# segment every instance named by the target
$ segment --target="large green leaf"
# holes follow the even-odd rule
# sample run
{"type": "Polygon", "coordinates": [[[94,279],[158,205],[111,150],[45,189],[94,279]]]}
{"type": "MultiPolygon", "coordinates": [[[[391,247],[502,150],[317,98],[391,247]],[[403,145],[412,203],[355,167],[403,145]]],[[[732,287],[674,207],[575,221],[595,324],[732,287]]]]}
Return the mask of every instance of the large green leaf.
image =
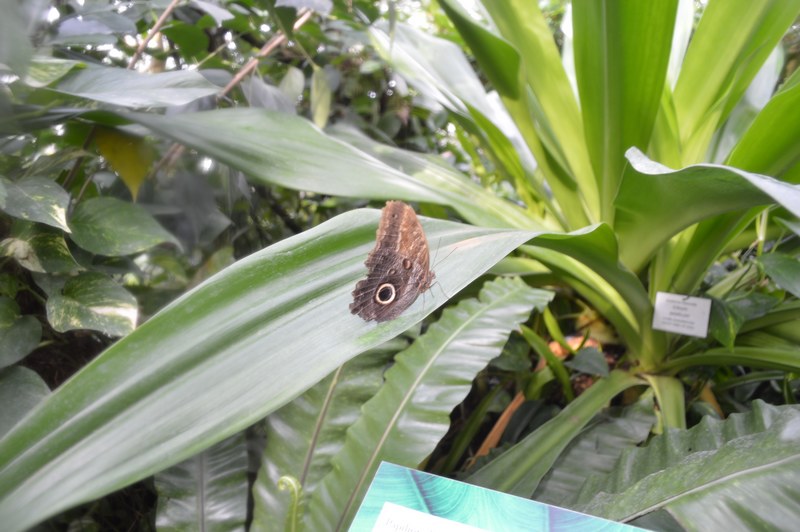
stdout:
{"type": "MultiPolygon", "coordinates": [[[[513,0],[505,2],[486,1],[482,2],[498,29],[500,36],[512,44],[522,59],[520,78],[523,84],[518,101],[505,98],[505,103],[521,131],[525,132],[529,122],[535,121],[536,132],[548,153],[537,153],[531,140],[533,133],[526,136],[538,162],[547,173],[548,181],[566,216],[572,221],[574,230],[580,227],[574,225],[577,220],[585,220],[581,225],[600,221],[600,209],[598,189],[586,144],[584,126],[579,105],[562,64],[558,49],[546,20],[536,3],[523,0],[513,0]],[[553,167],[561,167],[562,171],[552,169],[546,164],[549,157],[554,159],[553,167]],[[582,216],[577,216],[570,211],[581,211],[582,216]]],[[[502,57],[495,55],[479,63],[483,69],[490,70],[503,61],[502,57]]],[[[480,46],[480,42],[470,40],[470,34],[461,32],[465,39],[473,48],[480,46]]],[[[456,3],[449,0],[442,4],[446,6],[456,3]]],[[[450,16],[455,19],[456,10],[452,8],[453,12],[450,16]]]]}
{"type": "Polygon", "coordinates": [[[656,421],[653,411],[653,394],[648,395],[630,407],[613,409],[596,417],[587,426],[564,450],[532,495],[534,500],[563,507],[569,507],[574,504],[586,479],[593,474],[603,474],[612,470],[623,451],[639,445],[646,439],[656,421]]]}
{"type": "Polygon", "coordinates": [[[396,352],[406,347],[408,343],[399,337],[352,359],[302,395],[266,418],[266,444],[262,457],[262,463],[253,490],[254,505],[252,530],[283,531],[290,528],[287,518],[294,522],[303,518],[302,514],[296,515],[291,512],[293,502],[291,493],[281,487],[281,477],[293,477],[302,488],[305,501],[332,467],[331,458],[338,453],[344,444],[346,430],[359,418],[361,406],[373,396],[383,383],[386,367],[396,352]]]}
{"type": "Polygon", "coordinates": [[[422,219],[422,224],[438,258],[436,285],[396,320],[379,324],[365,322],[348,311],[353,285],[365,274],[364,259],[373,246],[379,211],[366,210],[346,213],[311,230],[281,242],[240,261],[186,294],[107,350],[43,402],[0,442],[0,520],[7,531],[21,530],[70,506],[99,497],[184,459],[255,422],[301,393],[354,355],[382,343],[423,318],[533,234],[525,232],[482,229],[449,222],[422,219]]]}
{"type": "Polygon", "coordinates": [[[775,252],[759,256],[759,260],[768,276],[780,287],[786,290],[796,297],[800,297],[800,262],[797,258],[782,253],[775,252]]]}
{"type": "Polygon", "coordinates": [[[530,228],[533,223],[520,224],[522,213],[508,202],[499,210],[500,201],[492,194],[452,171],[428,171],[427,165],[419,164],[423,160],[409,153],[413,173],[405,173],[350,145],[325,134],[304,118],[264,110],[236,109],[183,114],[175,116],[136,114],[125,115],[158,133],[189,146],[221,162],[243,171],[252,179],[296,189],[341,196],[380,199],[392,198],[413,201],[423,201],[451,205],[468,221],[486,226],[530,228]]]}
{"type": "Polygon", "coordinates": [[[713,366],[720,366],[743,365],[748,367],[778,369],[789,372],[800,372],[800,349],[797,345],[785,346],[767,346],[763,345],[755,347],[736,346],[732,349],[724,348],[713,348],[690,355],[674,359],[665,364],[663,369],[667,371],[678,371],[688,368],[706,365],[713,366]]]}
{"type": "Polygon", "coordinates": [[[629,349],[629,356],[637,360],[646,368],[654,367],[653,354],[663,352],[663,336],[652,332],[649,326],[652,315],[652,307],[645,290],[638,278],[619,262],[616,236],[607,224],[600,225],[566,234],[541,234],[531,241],[532,246],[523,246],[521,250],[544,264],[577,290],[614,324],[629,349]]]}
{"type": "MultiPolygon", "coordinates": [[[[458,2],[445,0],[440,4],[460,33],[469,44],[475,57],[481,65],[485,65],[486,75],[494,87],[504,96],[515,99],[520,97],[519,73],[521,58],[520,54],[507,42],[476,22],[474,17],[467,13],[458,2]]],[[[439,60],[448,60],[452,57],[448,55],[439,60]]],[[[460,90],[456,85],[452,85],[453,89],[460,90]]],[[[433,50],[438,53],[444,50],[433,50]]]]}
{"type": "Polygon", "coordinates": [[[82,67],[83,63],[73,60],[47,56],[35,56],[31,64],[27,75],[24,79],[27,85],[34,87],[43,87],[61,78],[71,71],[72,69],[82,67]]]}
{"type": "Polygon", "coordinates": [[[800,518],[800,451],[800,409],[796,405],[772,406],[756,400],[750,413],[734,414],[725,422],[706,416],[699,425],[687,431],[671,431],[654,439],[647,447],[632,449],[624,454],[613,471],[606,476],[592,478],[584,486],[576,510],[620,521],[625,521],[664,508],[683,526],[690,530],[792,530],[800,518]]]}
{"type": "MultiPolygon", "coordinates": [[[[483,141],[482,145],[487,147],[487,153],[508,178],[524,189],[531,187],[536,191],[538,200],[543,202],[552,209],[548,194],[534,172],[536,164],[521,132],[515,126],[512,118],[495,95],[487,92],[462,51],[453,42],[432,36],[406,25],[398,24],[393,32],[372,27],[370,33],[374,44],[383,57],[421,93],[434,100],[448,110],[465,129],[483,141]]],[[[544,155],[541,151],[536,157],[541,159],[544,155]]]]}
{"type": "Polygon", "coordinates": [[[635,271],[641,269],[657,248],[679,232],[693,224],[716,215],[732,211],[744,211],[754,206],[778,203],[800,217],[800,187],[765,176],[726,166],[705,164],[689,166],[680,170],[673,170],[650,160],[637,149],[631,148],[626,155],[630,163],[626,170],[616,201],[617,210],[615,228],[619,236],[621,261],[635,271]]]}
{"type": "Polygon", "coordinates": [[[610,2],[576,2],[573,6],[573,17],[576,73],[586,134],[586,140],[601,193],[601,219],[610,223],[614,217],[613,203],[625,163],[624,152],[633,145],[645,150],[649,143],[665,82],[677,6],[677,0],[650,2],[629,0],[610,2]]]}
{"type": "Polygon", "coordinates": [[[72,73],[57,85],[53,90],[59,92],[115,105],[138,108],[145,107],[160,107],[186,104],[201,97],[213,95],[221,89],[208,81],[199,73],[193,70],[184,70],[151,74],[146,74],[120,68],[88,66],[85,69],[72,73]]]}
{"type": "MultiPolygon", "coordinates": [[[[674,92],[674,99],[683,160],[683,164],[693,164],[701,161],[707,150],[712,135],[736,104],[766,59],[800,12],[800,0],[769,0],[758,2],[747,0],[728,0],[709,2],[690,42],[674,92]]],[[[763,172],[767,169],[753,169],[763,172]]]]}
{"type": "Polygon", "coordinates": [[[600,379],[556,416],[501,455],[469,476],[466,480],[471,483],[521,496],[528,497],[534,492],[542,479],[568,444],[576,437],[587,423],[604,408],[611,399],[619,393],[633,386],[644,384],[644,381],[633,375],[616,369],[606,378],[600,379]]]}
{"type": "Polygon", "coordinates": [[[447,431],[450,424],[449,414],[466,396],[477,373],[501,352],[511,331],[528,318],[533,308],[543,309],[552,297],[553,293],[531,288],[518,279],[499,279],[485,285],[478,299],[464,300],[455,307],[446,309],[439,321],[434,325],[408,349],[396,357],[395,364],[385,375],[386,382],[379,392],[363,406],[361,418],[348,430],[344,447],[332,460],[332,469],[310,498],[308,523],[309,530],[344,529],[352,518],[373,474],[382,460],[413,467],[424,460],[447,431]]]}
{"type": "MultiPolygon", "coordinates": [[[[427,182],[434,186],[443,199],[464,215],[470,222],[484,226],[507,226],[525,229],[544,230],[545,226],[517,206],[490,193],[468,180],[464,180],[464,175],[445,163],[439,157],[399,149],[376,142],[351,127],[338,126],[331,129],[331,135],[344,141],[393,168],[401,169],[406,174],[427,182]]],[[[547,229],[557,230],[556,226],[547,229]]]]}
{"type": "Polygon", "coordinates": [[[154,482],[159,498],[155,524],[160,531],[203,530],[223,531],[243,530],[247,514],[248,482],[247,475],[248,461],[246,440],[243,433],[239,433],[210,447],[187,460],[158,473],[154,482]]]}

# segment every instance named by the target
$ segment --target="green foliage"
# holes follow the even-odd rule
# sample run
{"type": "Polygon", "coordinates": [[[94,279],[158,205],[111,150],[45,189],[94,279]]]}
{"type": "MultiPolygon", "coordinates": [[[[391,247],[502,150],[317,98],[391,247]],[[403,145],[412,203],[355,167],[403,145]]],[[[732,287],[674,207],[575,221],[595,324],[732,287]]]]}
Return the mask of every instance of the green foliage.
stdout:
{"type": "Polygon", "coordinates": [[[390,2],[387,14],[374,2],[293,1],[84,3],[3,0],[0,22],[0,251],[0,399],[0,520],[8,530],[22,530],[50,517],[72,525],[103,522],[97,506],[67,510],[155,474],[159,510],[136,509],[163,527],[344,529],[380,459],[459,475],[482,485],[624,520],[682,528],[783,526],[796,520],[796,408],[800,359],[797,219],[800,215],[800,79],[780,42],[800,13],[800,0],[713,0],[696,16],[691,0],[552,3],[486,1],[467,9],[459,2],[390,2]],[[399,319],[367,324],[346,310],[374,238],[379,213],[355,208],[385,198],[417,202],[430,247],[435,284],[399,319]],[[652,329],[653,302],[659,290],[710,298],[713,303],[708,337],[699,339],[652,329]],[[480,459],[473,468],[464,461],[498,415],[522,391],[528,400],[506,430],[505,448],[480,459]],[[246,472],[257,469],[253,523],[245,522],[246,472]],[[754,496],[767,510],[745,510],[735,501],[754,496]],[[244,461],[245,444],[256,448],[257,466],[244,461]],[[768,502],[753,495],[786,486],[768,502]]]}
{"type": "Polygon", "coordinates": [[[239,433],[214,445],[189,459],[164,470],[155,475],[154,485],[160,496],[155,525],[161,530],[237,530],[243,527],[246,519],[248,482],[246,477],[247,451],[244,433],[239,433]]]}
{"type": "Polygon", "coordinates": [[[797,453],[800,434],[797,429],[800,411],[796,405],[771,406],[756,400],[750,413],[734,414],[725,422],[706,416],[699,425],[687,431],[673,431],[655,438],[645,448],[629,448],[611,474],[593,476],[584,484],[575,507],[579,510],[617,520],[625,520],[648,513],[655,508],[665,509],[685,528],[699,530],[721,526],[732,529],[772,528],[777,530],[791,528],[800,513],[800,504],[797,500],[799,459],[797,453]],[[752,504],[742,504],[740,496],[745,489],[752,504]]]}

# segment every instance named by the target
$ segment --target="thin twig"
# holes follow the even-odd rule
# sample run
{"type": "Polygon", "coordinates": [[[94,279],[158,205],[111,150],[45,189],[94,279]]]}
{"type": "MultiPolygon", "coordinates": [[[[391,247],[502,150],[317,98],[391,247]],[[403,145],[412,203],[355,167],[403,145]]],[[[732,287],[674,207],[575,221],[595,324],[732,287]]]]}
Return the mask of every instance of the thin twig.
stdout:
{"type": "Polygon", "coordinates": [[[148,44],[152,39],[160,30],[160,29],[177,6],[176,5],[183,0],[173,0],[158,19],[153,27],[149,31],[147,35],[140,44],[128,64],[128,69],[133,69],[135,65],[141,57],[148,44]]]}
{"type": "MultiPolygon", "coordinates": [[[[273,50],[287,41],[287,37],[285,33],[281,32],[272,37],[242,68],[226,86],[217,95],[218,100],[223,98],[248,75],[256,68],[260,59],[270,54],[273,50]]],[[[299,16],[293,26],[293,30],[299,29],[312,15],[313,11],[307,8],[303,8],[298,11],[299,16]]]]}
{"type": "MultiPolygon", "coordinates": [[[[250,73],[254,70],[261,58],[266,56],[287,40],[285,33],[281,32],[273,36],[253,57],[251,57],[248,61],[233,78],[217,95],[218,102],[223,98],[250,73]]],[[[156,165],[154,169],[150,174],[153,175],[162,169],[171,166],[185,150],[185,146],[175,143],[170,148],[156,165]]],[[[313,11],[307,8],[303,8],[298,11],[298,17],[293,26],[294,32],[307,22],[313,13],[313,11]]]]}

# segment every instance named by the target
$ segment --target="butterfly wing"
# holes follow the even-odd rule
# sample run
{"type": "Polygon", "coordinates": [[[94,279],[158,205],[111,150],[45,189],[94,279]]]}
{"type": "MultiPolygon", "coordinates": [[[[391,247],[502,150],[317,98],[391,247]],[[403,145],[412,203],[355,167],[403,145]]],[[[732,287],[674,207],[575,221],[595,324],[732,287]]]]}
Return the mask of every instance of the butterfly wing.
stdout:
{"type": "Polygon", "coordinates": [[[368,269],[367,278],[358,283],[353,292],[354,300],[350,307],[351,312],[366,320],[385,321],[395,318],[411,305],[421,293],[429,288],[434,275],[429,269],[429,248],[423,229],[413,209],[405,203],[397,201],[389,201],[384,208],[377,233],[376,245],[367,258],[366,265],[368,269]]]}

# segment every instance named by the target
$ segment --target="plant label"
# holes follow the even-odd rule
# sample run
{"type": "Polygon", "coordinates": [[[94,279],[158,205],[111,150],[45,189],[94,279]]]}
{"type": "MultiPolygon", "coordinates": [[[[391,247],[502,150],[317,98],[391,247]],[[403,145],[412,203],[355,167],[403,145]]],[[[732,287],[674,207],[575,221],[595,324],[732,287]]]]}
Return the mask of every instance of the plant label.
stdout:
{"type": "Polygon", "coordinates": [[[657,330],[703,338],[707,335],[711,304],[711,299],[661,292],[657,292],[652,327],[657,330]]]}

